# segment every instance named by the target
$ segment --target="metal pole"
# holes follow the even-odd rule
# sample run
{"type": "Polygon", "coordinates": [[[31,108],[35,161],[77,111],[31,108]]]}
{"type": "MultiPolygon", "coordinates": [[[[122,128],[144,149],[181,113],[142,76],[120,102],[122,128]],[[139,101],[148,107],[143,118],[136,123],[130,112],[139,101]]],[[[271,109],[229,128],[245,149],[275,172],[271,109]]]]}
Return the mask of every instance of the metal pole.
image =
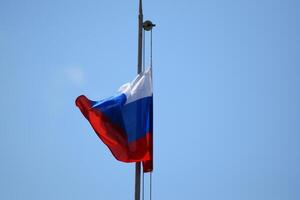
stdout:
{"type": "MultiPolygon", "coordinates": [[[[142,4],[142,0],[139,0],[139,14],[138,33],[138,59],[137,72],[139,75],[142,71],[142,56],[143,42],[142,44],[143,38],[143,15],[142,4]]],[[[135,168],[135,200],[140,200],[141,179],[141,162],[137,162],[135,168]]]]}
{"type": "Polygon", "coordinates": [[[142,56],[143,42],[142,44],[143,38],[143,15],[142,4],[142,0],[140,0],[139,3],[139,16],[138,33],[138,61],[137,72],[139,75],[142,71],[142,56]]]}
{"type": "Polygon", "coordinates": [[[140,200],[140,195],[141,179],[141,162],[136,162],[135,173],[135,200],[140,200]]]}

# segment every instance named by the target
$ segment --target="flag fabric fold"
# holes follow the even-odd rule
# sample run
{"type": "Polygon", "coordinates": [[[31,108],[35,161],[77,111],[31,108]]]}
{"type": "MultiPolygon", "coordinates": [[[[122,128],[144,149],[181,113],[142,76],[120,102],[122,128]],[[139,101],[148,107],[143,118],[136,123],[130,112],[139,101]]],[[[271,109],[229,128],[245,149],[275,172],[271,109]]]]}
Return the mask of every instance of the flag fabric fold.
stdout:
{"type": "Polygon", "coordinates": [[[92,101],[82,95],[76,99],[76,104],[82,113],[89,122],[98,136],[109,149],[116,159],[123,162],[143,162],[143,172],[151,172],[153,169],[153,103],[152,80],[152,71],[151,67],[149,69],[139,75],[130,83],[125,84],[119,89],[119,93],[112,97],[99,101],[92,101]]]}

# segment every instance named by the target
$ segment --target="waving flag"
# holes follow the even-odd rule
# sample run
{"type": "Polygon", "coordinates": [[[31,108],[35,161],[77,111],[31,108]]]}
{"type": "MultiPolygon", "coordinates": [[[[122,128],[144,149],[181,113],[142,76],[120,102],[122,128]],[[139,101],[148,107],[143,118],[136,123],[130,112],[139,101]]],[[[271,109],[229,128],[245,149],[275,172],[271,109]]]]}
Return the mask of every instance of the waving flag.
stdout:
{"type": "Polygon", "coordinates": [[[152,81],[152,76],[151,67],[148,70],[140,74],[130,83],[125,84],[119,89],[119,93],[112,97],[99,101],[92,101],[82,95],[76,99],[76,104],[79,108],[84,116],[90,123],[96,133],[99,137],[107,146],[117,160],[125,162],[143,162],[143,172],[151,172],[153,169],[153,104],[152,81]]]}

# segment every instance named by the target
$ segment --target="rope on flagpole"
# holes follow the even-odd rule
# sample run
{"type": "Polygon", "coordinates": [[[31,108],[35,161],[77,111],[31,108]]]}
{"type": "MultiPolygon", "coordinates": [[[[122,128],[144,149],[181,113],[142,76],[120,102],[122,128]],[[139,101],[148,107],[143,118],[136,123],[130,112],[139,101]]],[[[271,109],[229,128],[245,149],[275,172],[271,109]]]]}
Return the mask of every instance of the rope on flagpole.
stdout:
{"type": "Polygon", "coordinates": [[[152,200],[152,172],[150,172],[150,200],[152,200]]]}
{"type": "MultiPolygon", "coordinates": [[[[151,22],[151,21],[148,20],[143,23],[143,30],[144,28],[143,35],[143,68],[145,71],[145,44],[146,36],[145,31],[150,31],[150,63],[149,63],[151,68],[152,68],[153,62],[153,35],[152,30],[156,25],[151,22]]],[[[150,172],[150,189],[149,193],[150,197],[150,200],[152,200],[152,172],[150,172]]],[[[144,173],[145,175],[144,171],[142,177],[143,177],[142,188],[143,195],[142,196],[142,200],[144,200],[144,192],[145,194],[144,185],[144,173]]]]}
{"type": "MultiPolygon", "coordinates": [[[[153,53],[152,54],[153,46],[153,37],[152,30],[151,28],[150,37],[150,66],[152,69],[153,59],[153,55],[152,57],[153,53]]],[[[150,172],[150,200],[152,200],[152,172],[150,172]]]]}
{"type": "MultiPolygon", "coordinates": [[[[143,29],[143,54],[142,58],[143,62],[143,67],[142,65],[143,69],[143,73],[145,70],[145,42],[146,38],[145,29],[143,29]]],[[[145,192],[144,186],[145,178],[144,174],[146,173],[142,172],[142,200],[144,200],[145,192]]]]}
{"type": "Polygon", "coordinates": [[[144,43],[145,41],[145,31],[150,31],[150,67],[152,67],[153,58],[152,57],[153,53],[152,52],[153,44],[152,40],[153,42],[153,36],[152,31],[153,27],[157,26],[150,21],[148,20],[143,23],[144,33],[144,43]]]}
{"type": "MultiPolygon", "coordinates": [[[[153,31],[151,28],[150,37],[150,66],[152,69],[153,61],[153,31]]],[[[150,200],[152,200],[152,172],[150,172],[150,200]]]]}
{"type": "Polygon", "coordinates": [[[153,52],[152,54],[153,45],[153,41],[152,43],[153,39],[152,29],[151,28],[150,37],[150,67],[152,67],[153,61],[153,56],[152,58],[153,52]]]}
{"type": "Polygon", "coordinates": [[[144,200],[144,192],[145,194],[144,189],[144,173],[143,171],[142,180],[142,200],[144,200]]]}

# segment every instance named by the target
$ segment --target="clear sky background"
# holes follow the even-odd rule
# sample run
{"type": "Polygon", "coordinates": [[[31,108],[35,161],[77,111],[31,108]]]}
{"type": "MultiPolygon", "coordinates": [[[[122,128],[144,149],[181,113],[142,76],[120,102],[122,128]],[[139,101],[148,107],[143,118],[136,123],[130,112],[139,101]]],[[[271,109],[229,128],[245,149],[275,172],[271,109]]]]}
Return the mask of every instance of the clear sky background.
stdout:
{"type": "MultiPolygon", "coordinates": [[[[300,200],[300,172],[300,36],[300,3],[296,0],[192,0],[188,1],[170,0],[144,0],[145,19],[150,19],[157,24],[154,33],[154,75],[155,117],[154,121],[155,147],[155,167],[153,177],[153,199],[162,200],[204,199],[213,200],[300,200]]],[[[134,78],[136,73],[137,51],[137,0],[117,0],[113,1],[95,0],[48,0],[0,0],[0,92],[0,200],[81,200],[86,199],[121,200],[132,200],[134,195],[134,165],[117,162],[93,131],[74,103],[77,96],[84,94],[91,99],[98,100],[113,95],[120,86],[134,78]]]]}

